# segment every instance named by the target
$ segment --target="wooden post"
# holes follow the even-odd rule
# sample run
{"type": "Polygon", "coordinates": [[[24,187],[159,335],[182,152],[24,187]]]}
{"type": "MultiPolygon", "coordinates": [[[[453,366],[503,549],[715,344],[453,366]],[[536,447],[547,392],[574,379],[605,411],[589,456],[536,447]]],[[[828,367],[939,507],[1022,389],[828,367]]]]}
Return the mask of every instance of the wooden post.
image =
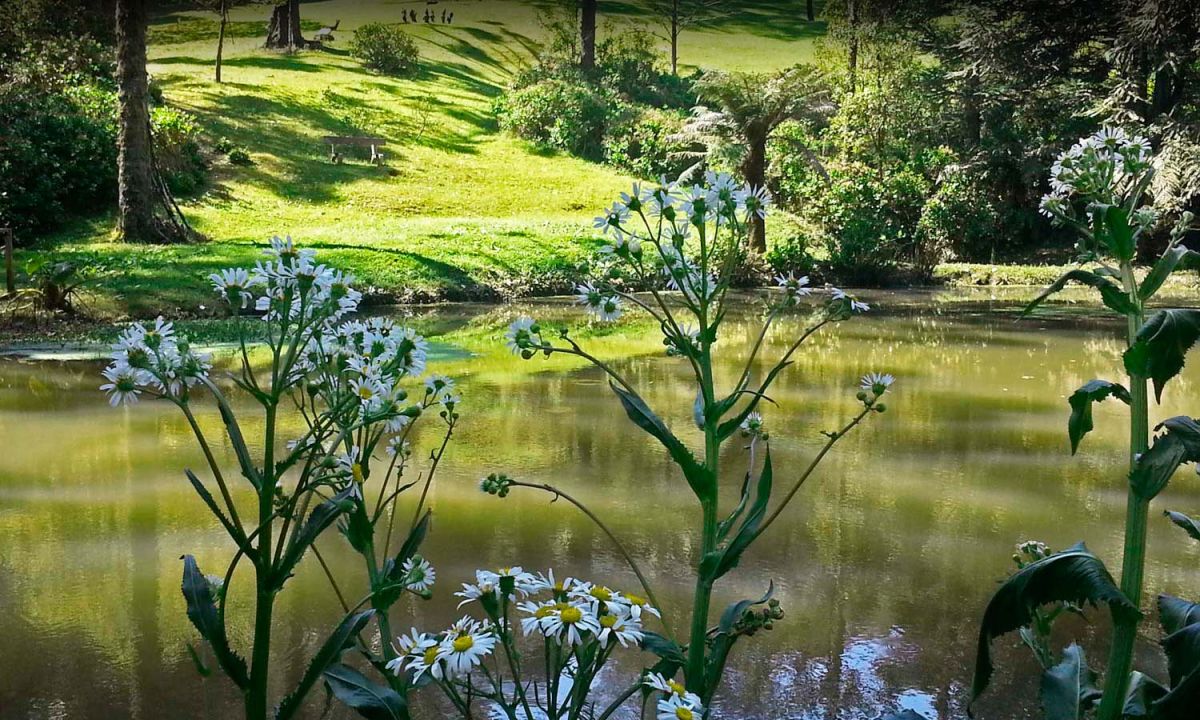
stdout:
{"type": "Polygon", "coordinates": [[[7,296],[13,297],[16,293],[13,252],[13,232],[11,228],[0,228],[0,233],[4,233],[4,247],[5,267],[7,296]]]}

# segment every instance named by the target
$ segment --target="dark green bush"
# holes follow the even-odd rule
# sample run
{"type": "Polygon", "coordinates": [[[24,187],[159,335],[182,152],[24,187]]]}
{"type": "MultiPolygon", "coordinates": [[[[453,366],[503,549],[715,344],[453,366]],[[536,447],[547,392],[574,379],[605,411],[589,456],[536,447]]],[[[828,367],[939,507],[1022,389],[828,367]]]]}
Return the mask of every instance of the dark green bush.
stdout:
{"type": "Polygon", "coordinates": [[[418,68],[419,52],[415,42],[395,25],[380,23],[370,23],[355,30],[349,49],[367,67],[385,75],[405,75],[413,73],[418,68]]]}
{"type": "Polygon", "coordinates": [[[604,138],[611,122],[622,110],[619,104],[604,92],[583,81],[547,79],[530,86],[513,90],[501,96],[496,103],[496,111],[501,128],[519,137],[547,148],[557,149],[591,160],[601,160],[604,155],[604,138]]]}
{"type": "Polygon", "coordinates": [[[947,170],[933,194],[926,202],[917,229],[919,242],[926,247],[944,250],[947,259],[972,259],[979,260],[992,258],[996,249],[995,245],[999,239],[998,214],[982,180],[965,169],[947,170]]]}
{"type": "Polygon", "coordinates": [[[604,156],[607,163],[637,177],[654,178],[664,175],[675,178],[688,167],[690,161],[680,158],[679,154],[686,146],[675,137],[680,131],[686,118],[682,114],[647,108],[627,121],[611,128],[604,142],[604,156]]]}
{"type": "Polygon", "coordinates": [[[246,149],[239,147],[234,147],[226,154],[231,164],[242,166],[248,166],[253,164],[253,161],[246,149]]]}
{"type": "Polygon", "coordinates": [[[192,194],[203,184],[206,166],[201,151],[199,126],[189,114],[164,106],[152,108],[151,114],[154,142],[155,159],[162,174],[172,192],[182,194],[192,194]]]}
{"type": "Polygon", "coordinates": [[[811,251],[813,240],[802,233],[797,232],[773,243],[767,252],[764,258],[773,274],[793,274],[798,277],[806,275],[811,276],[817,273],[817,263],[811,251]]]}

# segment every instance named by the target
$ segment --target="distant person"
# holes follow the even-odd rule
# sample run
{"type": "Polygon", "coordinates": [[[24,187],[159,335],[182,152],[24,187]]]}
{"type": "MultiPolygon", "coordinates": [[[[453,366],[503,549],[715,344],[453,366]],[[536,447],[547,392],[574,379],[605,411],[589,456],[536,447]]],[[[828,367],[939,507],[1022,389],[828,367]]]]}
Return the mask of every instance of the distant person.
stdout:
{"type": "Polygon", "coordinates": [[[448,17],[448,24],[452,24],[453,22],[454,13],[453,12],[449,12],[448,17]]]}

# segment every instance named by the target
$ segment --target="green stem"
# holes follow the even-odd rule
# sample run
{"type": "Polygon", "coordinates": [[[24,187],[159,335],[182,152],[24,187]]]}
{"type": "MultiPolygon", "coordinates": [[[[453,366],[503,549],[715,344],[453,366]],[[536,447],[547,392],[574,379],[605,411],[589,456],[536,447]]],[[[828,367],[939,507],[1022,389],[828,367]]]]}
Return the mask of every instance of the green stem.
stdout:
{"type": "MultiPolygon", "coordinates": [[[[1128,492],[1121,582],[1120,589],[1135,607],[1141,608],[1146,552],[1149,499],[1141,497],[1131,485],[1128,492]]],[[[1099,720],[1120,720],[1127,692],[1140,619],[1133,617],[1116,623],[1106,674],[1104,692],[1098,716],[1099,720]]],[[[1148,394],[1146,378],[1131,375],[1129,379],[1131,399],[1130,445],[1129,462],[1131,471],[1137,458],[1149,448],[1148,394]]],[[[1121,267],[1126,288],[1139,309],[1127,318],[1127,342],[1131,346],[1143,322],[1143,312],[1139,301],[1131,267],[1126,263],[1121,267]]]]}
{"type": "MultiPolygon", "coordinates": [[[[685,679],[689,690],[699,695],[705,693],[707,681],[704,676],[708,619],[713,587],[712,580],[701,574],[698,575],[694,594],[685,679]]],[[[703,505],[703,542],[701,559],[714,549],[717,525],[716,502],[707,500],[703,505]]]]}
{"type": "Polygon", "coordinates": [[[266,408],[266,419],[264,435],[264,465],[261,476],[262,483],[259,489],[259,507],[260,529],[258,550],[263,562],[256,565],[256,608],[250,684],[246,697],[246,720],[267,720],[267,697],[270,656],[271,628],[275,595],[274,582],[274,563],[270,562],[272,545],[273,503],[275,489],[274,460],[274,446],[277,405],[272,401],[266,408]]]}

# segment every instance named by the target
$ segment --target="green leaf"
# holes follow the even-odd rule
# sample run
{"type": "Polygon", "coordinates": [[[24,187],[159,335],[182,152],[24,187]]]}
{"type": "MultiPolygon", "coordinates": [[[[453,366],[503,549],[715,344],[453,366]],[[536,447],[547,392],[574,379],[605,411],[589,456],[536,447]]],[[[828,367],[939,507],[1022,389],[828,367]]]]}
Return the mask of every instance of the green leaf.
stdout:
{"type": "Polygon", "coordinates": [[[1128,315],[1134,313],[1137,309],[1120,287],[1097,273],[1078,269],[1067,272],[1050,285],[1024,309],[1023,314],[1028,314],[1050,297],[1064,289],[1069,281],[1075,281],[1094,288],[1100,292],[1103,303],[1112,310],[1122,315],[1128,315]]]}
{"type": "Polygon", "coordinates": [[[1072,410],[1068,424],[1068,429],[1071,446],[1071,453],[1075,454],[1083,437],[1094,428],[1092,410],[1093,403],[1102,401],[1111,396],[1129,405],[1132,401],[1128,390],[1122,385],[1102,380],[1091,380],[1075,391],[1068,400],[1072,410]]]}
{"type": "Polygon", "coordinates": [[[686,663],[686,657],[681,647],[673,641],[659,634],[649,631],[644,631],[641,645],[643,649],[665,660],[682,664],[686,663]]]}
{"type": "Polygon", "coordinates": [[[344,512],[351,507],[358,488],[352,485],[328,500],[322,502],[314,508],[305,522],[293,536],[277,570],[275,585],[277,589],[282,588],[307,550],[328,527],[344,512]]]}
{"type": "Polygon", "coordinates": [[[1187,353],[1200,337],[1200,310],[1188,309],[1167,309],[1156,313],[1138,331],[1134,343],[1124,354],[1124,364],[1128,372],[1135,377],[1150,378],[1153,382],[1157,401],[1161,403],[1162,391],[1166,383],[1182,370],[1187,353]]]}
{"type": "Polygon", "coordinates": [[[1160,623],[1166,635],[1170,635],[1190,625],[1200,622],[1200,604],[1193,603],[1170,595],[1160,594],[1157,601],[1159,612],[1160,623]]]}
{"type": "Polygon", "coordinates": [[[610,386],[617,395],[628,417],[639,427],[658,440],[667,450],[673,460],[681,467],[688,482],[697,496],[702,499],[715,498],[716,482],[711,472],[698,462],[692,453],[646,405],[641,398],[610,381],[610,386]]]}
{"type": "Polygon", "coordinates": [[[1122,206],[1109,206],[1106,210],[1104,216],[1104,223],[1105,229],[1102,236],[1106,241],[1112,254],[1119,260],[1126,261],[1132,260],[1135,254],[1134,233],[1129,221],[1129,214],[1122,206]]]}
{"type": "Polygon", "coordinates": [[[185,554],[182,584],[181,588],[187,605],[187,615],[200,634],[210,645],[218,662],[222,669],[238,687],[244,690],[249,686],[249,676],[245,660],[232,650],[229,644],[225,627],[217,610],[208,581],[199,568],[194,557],[185,554]]]}
{"type": "Polygon", "coordinates": [[[386,589],[377,588],[373,603],[374,607],[382,610],[394,604],[404,592],[404,587],[400,584],[404,578],[403,564],[414,556],[427,535],[431,522],[432,512],[428,509],[411,531],[395,557],[388,559],[384,566],[382,574],[386,589]]]}
{"type": "Polygon", "coordinates": [[[1195,720],[1197,703],[1200,703],[1200,669],[1196,669],[1187,675],[1181,678],[1179,682],[1174,684],[1168,693],[1153,703],[1152,717],[1156,720],[1195,720]]]}
{"type": "Polygon", "coordinates": [[[1065,602],[1076,604],[1107,605],[1116,620],[1139,618],[1141,613],[1121,592],[1101,560],[1091,553],[1082,542],[1074,546],[1028,565],[1006,579],[990,600],[983,617],[979,636],[975,672],[972,687],[971,703],[978,698],[987,687],[994,669],[991,654],[991,643],[993,639],[1031,623],[1035,609],[1050,603],[1065,602]]]}
{"type": "Polygon", "coordinates": [[[1144,718],[1151,717],[1154,703],[1161,699],[1169,691],[1158,682],[1138,671],[1132,671],[1123,712],[1123,717],[1144,718]]]}
{"type": "Polygon", "coordinates": [[[349,498],[351,505],[344,518],[339,524],[339,529],[354,550],[360,554],[366,552],[371,543],[374,533],[374,528],[367,514],[365,503],[359,495],[349,498]]]}
{"type": "Polygon", "coordinates": [[[342,703],[354,710],[361,716],[370,720],[408,720],[409,714],[406,699],[390,688],[373,682],[352,668],[341,664],[334,664],[323,673],[324,680],[331,693],[342,703]]]}
{"type": "Polygon", "coordinates": [[[1149,299],[1159,290],[1166,280],[1177,268],[1182,269],[1195,267],[1200,265],[1200,254],[1180,245],[1175,245],[1168,249],[1158,260],[1143,280],[1139,288],[1139,297],[1143,300],[1149,299]]]}
{"type": "Polygon", "coordinates": [[[1045,720],[1080,720],[1102,695],[1095,685],[1096,673],[1087,666],[1085,655],[1081,647],[1073,643],[1063,651],[1063,661],[1047,670],[1042,675],[1040,690],[1041,701],[1045,720]]]}
{"type": "Polygon", "coordinates": [[[700,574],[711,581],[718,579],[737,566],[741,556],[757,536],[759,527],[765,515],[772,491],[773,477],[771,454],[768,447],[757,485],[754,499],[741,525],[727,545],[707,554],[701,561],[700,574]]]}
{"type": "Polygon", "coordinates": [[[353,646],[355,636],[361,632],[376,611],[369,609],[359,613],[346,616],[314,656],[296,688],[281,701],[275,712],[275,720],[288,720],[299,710],[308,692],[331,666],[339,662],[343,652],[353,646]]]}
{"type": "Polygon", "coordinates": [[[1162,640],[1162,647],[1167,657],[1169,674],[1171,685],[1173,691],[1187,676],[1200,668],[1200,623],[1192,623],[1173,632],[1162,640]]]}
{"type": "Polygon", "coordinates": [[[1153,499],[1164,489],[1180,465],[1189,462],[1200,462],[1200,427],[1193,418],[1178,416],[1162,422],[1155,430],[1166,430],[1154,439],[1152,446],[1138,458],[1130,475],[1130,484],[1139,497],[1153,499]]]}
{"type": "Polygon", "coordinates": [[[186,645],[189,655],[195,666],[199,674],[203,677],[210,677],[212,673],[211,669],[206,665],[193,644],[189,642],[186,645]]]}
{"type": "Polygon", "coordinates": [[[1200,523],[1188,516],[1182,513],[1171,511],[1165,511],[1165,515],[1176,525],[1183,529],[1189,536],[1200,542],[1200,523]]]}

